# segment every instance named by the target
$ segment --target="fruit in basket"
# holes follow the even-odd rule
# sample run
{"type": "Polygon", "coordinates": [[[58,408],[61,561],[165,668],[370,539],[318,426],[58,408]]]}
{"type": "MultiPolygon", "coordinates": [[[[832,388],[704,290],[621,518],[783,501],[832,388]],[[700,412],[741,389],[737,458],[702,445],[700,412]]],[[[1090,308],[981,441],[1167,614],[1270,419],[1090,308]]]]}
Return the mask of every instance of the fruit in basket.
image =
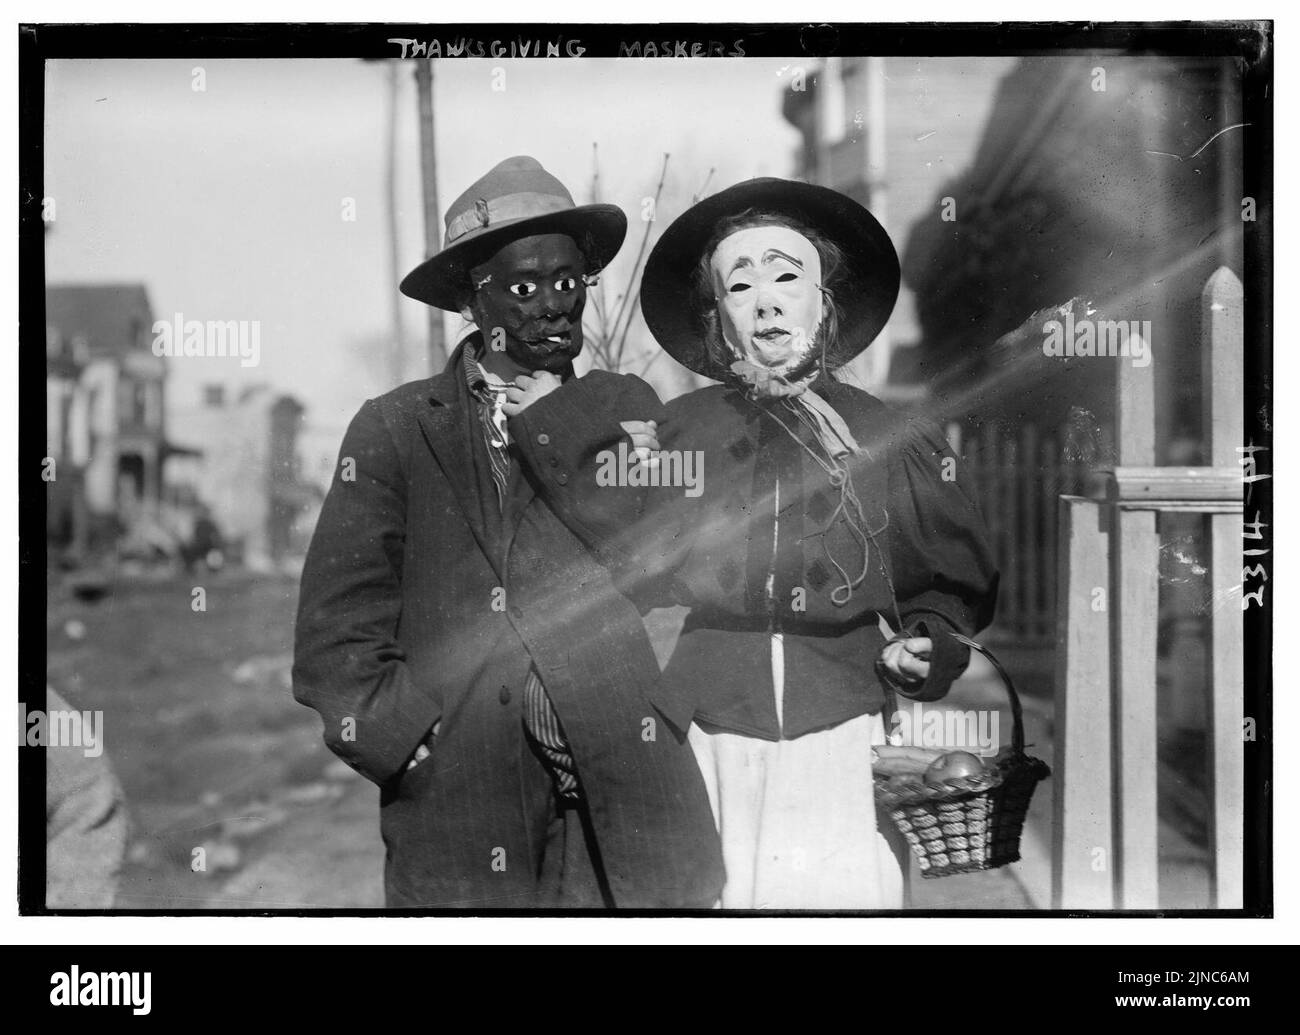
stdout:
{"type": "Polygon", "coordinates": [[[964,751],[953,751],[942,755],[933,762],[925,771],[925,783],[932,785],[939,785],[950,781],[981,776],[985,771],[983,763],[979,757],[964,751]]]}
{"type": "Polygon", "coordinates": [[[888,785],[890,789],[897,793],[919,790],[923,784],[922,777],[917,774],[895,774],[888,777],[888,785]]]}
{"type": "Polygon", "coordinates": [[[873,749],[872,765],[874,773],[893,778],[898,776],[912,775],[920,779],[939,755],[935,750],[905,746],[879,745],[873,749]]]}

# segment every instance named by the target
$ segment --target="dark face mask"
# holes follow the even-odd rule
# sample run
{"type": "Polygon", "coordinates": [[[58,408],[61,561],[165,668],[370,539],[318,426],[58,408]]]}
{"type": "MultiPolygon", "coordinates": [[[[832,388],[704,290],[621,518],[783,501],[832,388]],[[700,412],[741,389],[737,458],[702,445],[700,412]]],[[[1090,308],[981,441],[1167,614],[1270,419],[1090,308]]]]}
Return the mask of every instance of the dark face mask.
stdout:
{"type": "Polygon", "coordinates": [[[559,233],[521,238],[505,246],[490,259],[470,272],[475,289],[468,306],[489,350],[504,351],[518,365],[527,369],[560,373],[578,356],[583,346],[582,317],[586,296],[584,256],[572,238],[559,233]]]}

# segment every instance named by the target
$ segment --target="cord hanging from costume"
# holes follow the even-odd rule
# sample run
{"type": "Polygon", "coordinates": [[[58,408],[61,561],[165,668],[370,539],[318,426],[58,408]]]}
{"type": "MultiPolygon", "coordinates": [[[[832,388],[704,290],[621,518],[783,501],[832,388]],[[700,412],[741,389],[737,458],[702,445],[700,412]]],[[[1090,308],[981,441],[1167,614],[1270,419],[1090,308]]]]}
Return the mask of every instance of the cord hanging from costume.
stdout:
{"type": "MultiPolygon", "coordinates": [[[[865,581],[869,572],[873,547],[886,584],[897,631],[902,629],[901,614],[890,568],[876,538],[889,527],[888,509],[882,504],[883,524],[873,529],[867,520],[853,484],[849,458],[863,454],[872,459],[870,451],[859,445],[834,407],[811,391],[812,376],[796,382],[742,358],[730,365],[733,381],[743,397],[774,421],[820,466],[840,498],[824,528],[818,534],[824,555],[842,581],[829,595],[833,604],[842,607],[852,599],[853,591],[865,581]],[[825,539],[841,518],[862,551],[862,563],[856,577],[834,556],[825,539]],[[824,458],[811,448],[788,424],[768,408],[757,404],[763,398],[778,399],[824,451],[824,458]]],[[[817,285],[823,297],[826,326],[822,330],[816,369],[828,380],[831,375],[826,360],[826,342],[838,336],[838,311],[831,289],[817,285]]]]}
{"type": "MultiPolygon", "coordinates": [[[[857,444],[841,419],[829,420],[825,412],[831,408],[819,399],[821,406],[812,405],[803,397],[808,394],[806,386],[794,385],[779,375],[772,375],[773,380],[792,390],[781,399],[783,405],[825,451],[824,456],[809,446],[790,426],[768,407],[758,405],[756,393],[744,390],[743,396],[771,419],[822,469],[839,498],[830,518],[817,536],[821,541],[823,554],[841,580],[829,595],[835,606],[845,606],[851,599],[854,591],[865,581],[870,570],[873,547],[889,592],[896,628],[902,629],[902,621],[892,578],[886,559],[877,539],[889,526],[888,510],[882,506],[884,521],[874,529],[867,520],[862,504],[855,490],[848,458],[863,453],[871,460],[870,452],[857,444]],[[841,518],[862,551],[862,563],[855,576],[832,552],[826,541],[827,534],[841,518]],[[831,448],[828,441],[839,441],[843,448],[831,448]]],[[[754,384],[737,371],[746,387],[754,384]]]]}

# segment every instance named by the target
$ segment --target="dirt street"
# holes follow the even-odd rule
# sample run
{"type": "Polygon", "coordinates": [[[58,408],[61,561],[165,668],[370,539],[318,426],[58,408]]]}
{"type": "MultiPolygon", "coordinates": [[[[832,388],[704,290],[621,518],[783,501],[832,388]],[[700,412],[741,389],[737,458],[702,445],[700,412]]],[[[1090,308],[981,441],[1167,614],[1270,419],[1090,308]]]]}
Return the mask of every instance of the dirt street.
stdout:
{"type": "MultiPolygon", "coordinates": [[[[128,798],[133,831],[117,904],[129,910],[362,908],[382,906],[383,849],[378,832],[378,791],[326,751],[316,715],[291,699],[289,676],[296,579],[225,573],[188,579],[121,579],[97,602],[80,601],[62,585],[51,583],[48,617],[49,681],[78,708],[104,711],[105,747],[128,798]],[[193,608],[195,587],[204,589],[206,611],[193,608]]],[[[1008,870],[913,883],[913,906],[932,909],[1031,909],[1023,882],[1008,870]]],[[[682,616],[658,611],[648,623],[661,658],[670,650],[682,616]]],[[[961,692],[986,697],[990,688],[975,678],[961,692]]],[[[1040,789],[1035,812],[1046,806],[1049,792],[1040,789]]]]}

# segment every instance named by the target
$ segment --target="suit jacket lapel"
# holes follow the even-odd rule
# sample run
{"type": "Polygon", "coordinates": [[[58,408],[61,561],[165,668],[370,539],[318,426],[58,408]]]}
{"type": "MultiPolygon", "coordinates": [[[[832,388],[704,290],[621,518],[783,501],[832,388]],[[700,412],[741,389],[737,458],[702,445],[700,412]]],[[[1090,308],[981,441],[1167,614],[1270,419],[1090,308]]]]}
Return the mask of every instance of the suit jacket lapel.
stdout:
{"type": "Polygon", "coordinates": [[[526,475],[523,464],[512,450],[510,471],[506,494],[505,523],[506,547],[504,553],[508,550],[524,512],[536,493],[536,489],[531,479],[526,475]]]}
{"type": "Polygon", "coordinates": [[[468,395],[468,388],[461,384],[461,354],[466,345],[462,344],[453,354],[444,372],[431,380],[429,407],[421,411],[418,418],[422,433],[444,474],[477,542],[499,577],[503,573],[494,536],[484,522],[482,504],[475,474],[471,443],[466,433],[463,397],[468,395]]]}

